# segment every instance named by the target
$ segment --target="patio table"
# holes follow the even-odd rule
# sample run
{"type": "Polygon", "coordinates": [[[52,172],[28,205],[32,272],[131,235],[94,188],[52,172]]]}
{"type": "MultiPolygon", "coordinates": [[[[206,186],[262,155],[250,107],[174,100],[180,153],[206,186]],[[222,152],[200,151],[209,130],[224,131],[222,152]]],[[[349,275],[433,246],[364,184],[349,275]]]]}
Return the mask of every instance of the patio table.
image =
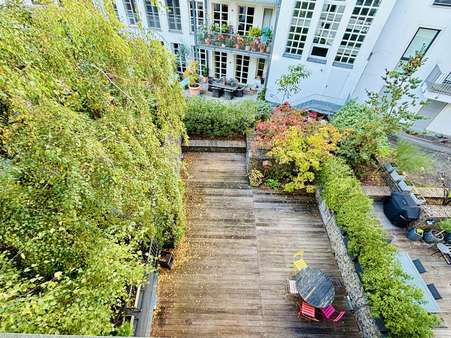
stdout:
{"type": "Polygon", "coordinates": [[[437,303],[427,286],[425,282],[413,263],[408,253],[401,251],[396,255],[396,258],[400,264],[403,270],[412,279],[407,279],[406,283],[421,290],[423,294],[424,303],[420,304],[425,310],[431,313],[437,313],[440,311],[437,303]]]}
{"type": "Polygon", "coordinates": [[[296,286],[300,296],[304,301],[317,308],[325,308],[333,302],[335,294],[335,290],[332,282],[329,277],[318,268],[307,266],[307,267],[299,271],[296,276],[296,286]]]}

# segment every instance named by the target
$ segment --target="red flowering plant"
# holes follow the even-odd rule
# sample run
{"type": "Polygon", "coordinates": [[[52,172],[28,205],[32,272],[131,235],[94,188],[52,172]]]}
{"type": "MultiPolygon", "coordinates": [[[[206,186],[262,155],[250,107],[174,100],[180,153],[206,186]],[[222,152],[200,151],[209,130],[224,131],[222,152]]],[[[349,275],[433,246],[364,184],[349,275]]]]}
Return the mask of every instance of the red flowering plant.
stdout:
{"type": "Polygon", "coordinates": [[[284,104],[274,109],[274,110],[269,120],[258,122],[256,126],[256,133],[255,142],[258,147],[268,149],[272,148],[275,138],[283,134],[291,127],[303,128],[303,127],[307,120],[304,111],[291,108],[287,105],[284,104]]]}

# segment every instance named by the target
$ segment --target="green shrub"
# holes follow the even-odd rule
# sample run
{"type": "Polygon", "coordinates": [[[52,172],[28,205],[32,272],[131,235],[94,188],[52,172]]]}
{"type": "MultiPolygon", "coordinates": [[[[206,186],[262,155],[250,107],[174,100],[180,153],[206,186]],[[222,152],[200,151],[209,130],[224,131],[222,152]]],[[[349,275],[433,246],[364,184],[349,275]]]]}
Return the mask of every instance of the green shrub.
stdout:
{"type": "Polygon", "coordinates": [[[370,302],[373,315],[382,317],[392,337],[432,337],[432,327],[438,323],[437,316],[427,313],[418,303],[422,296],[421,291],[413,288],[406,283],[406,277],[402,272],[394,257],[397,249],[386,241],[385,234],[380,224],[373,214],[372,202],[366,195],[361,187],[359,182],[354,176],[351,169],[344,160],[336,157],[331,157],[323,166],[319,176],[319,184],[322,190],[322,196],[330,209],[335,212],[337,224],[346,232],[349,239],[350,251],[357,256],[363,270],[362,277],[363,286],[370,302]]]}
{"type": "Polygon", "coordinates": [[[363,104],[358,103],[354,101],[350,101],[335,114],[331,122],[342,132],[347,134],[347,137],[340,143],[339,154],[346,159],[349,164],[356,168],[362,165],[366,165],[370,163],[377,157],[385,157],[389,154],[390,150],[388,139],[382,118],[373,111],[363,104]]]}
{"type": "Polygon", "coordinates": [[[206,99],[199,97],[194,97],[187,100],[187,107],[184,122],[189,135],[219,136],[220,137],[240,135],[244,135],[247,129],[252,128],[255,124],[256,120],[260,118],[256,101],[244,101],[237,103],[227,103],[211,99],[206,99]]]}
{"type": "Polygon", "coordinates": [[[408,141],[403,140],[399,140],[396,145],[394,155],[394,160],[397,166],[401,171],[405,171],[411,173],[426,172],[430,170],[433,165],[433,161],[430,155],[426,153],[414,144],[408,141]]]}
{"type": "Polygon", "coordinates": [[[121,311],[129,300],[128,287],[141,283],[145,270],[146,252],[152,238],[178,237],[183,226],[182,185],[177,171],[179,150],[176,141],[184,131],[182,120],[185,102],[176,77],[173,56],[156,40],[147,40],[126,34],[117,20],[109,1],[109,15],[100,13],[91,1],[65,0],[63,5],[50,5],[31,9],[9,5],[0,9],[0,294],[0,332],[93,335],[108,335],[115,329],[113,323],[124,315],[121,311]]]}

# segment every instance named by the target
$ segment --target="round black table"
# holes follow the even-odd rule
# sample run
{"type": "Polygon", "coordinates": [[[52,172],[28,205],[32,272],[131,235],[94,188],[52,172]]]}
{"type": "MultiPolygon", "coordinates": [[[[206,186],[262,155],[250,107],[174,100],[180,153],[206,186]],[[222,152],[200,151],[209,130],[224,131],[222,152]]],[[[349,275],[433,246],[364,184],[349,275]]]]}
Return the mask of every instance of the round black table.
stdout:
{"type": "Polygon", "coordinates": [[[317,308],[325,308],[333,302],[335,294],[335,290],[331,280],[318,268],[307,266],[307,267],[299,271],[296,276],[296,286],[300,296],[304,301],[317,308]]]}

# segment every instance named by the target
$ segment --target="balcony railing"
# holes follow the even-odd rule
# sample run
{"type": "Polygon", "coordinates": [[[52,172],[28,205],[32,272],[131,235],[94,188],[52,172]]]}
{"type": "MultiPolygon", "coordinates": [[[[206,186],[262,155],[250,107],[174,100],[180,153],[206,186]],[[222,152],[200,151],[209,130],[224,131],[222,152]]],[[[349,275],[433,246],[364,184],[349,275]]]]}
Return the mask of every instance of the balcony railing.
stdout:
{"type": "Polygon", "coordinates": [[[439,73],[432,79],[426,80],[426,83],[428,90],[432,92],[451,96],[451,73],[439,73]]]}
{"type": "Polygon", "coordinates": [[[251,56],[267,58],[270,54],[272,41],[270,34],[258,36],[244,36],[239,34],[229,33],[225,33],[210,30],[206,31],[200,31],[197,36],[197,45],[203,48],[214,50],[219,50],[228,51],[251,56]]]}

